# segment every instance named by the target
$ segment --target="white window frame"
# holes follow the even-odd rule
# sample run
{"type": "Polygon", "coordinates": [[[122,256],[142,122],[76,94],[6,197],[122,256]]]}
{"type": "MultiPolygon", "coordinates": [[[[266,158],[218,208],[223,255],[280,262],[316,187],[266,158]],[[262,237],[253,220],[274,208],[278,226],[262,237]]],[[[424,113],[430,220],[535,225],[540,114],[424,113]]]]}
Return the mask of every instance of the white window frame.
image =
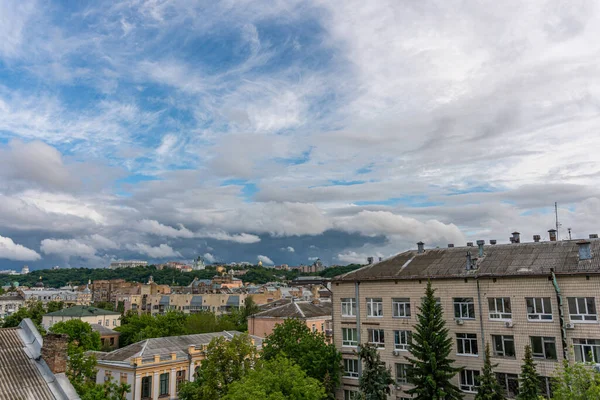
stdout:
{"type": "Polygon", "coordinates": [[[594,297],[567,297],[570,321],[574,323],[597,323],[598,320],[597,315],[597,311],[594,297]],[[592,303],[591,306],[594,310],[590,310],[590,304],[588,304],[589,299],[592,303]],[[572,309],[572,303],[575,309],[575,313],[571,313],[572,309]],[[583,299],[583,304],[580,303],[583,299]]]}
{"type": "Polygon", "coordinates": [[[392,298],[392,318],[411,318],[411,307],[409,298],[392,298]]]}
{"type": "Polygon", "coordinates": [[[408,372],[411,366],[410,364],[400,363],[396,363],[395,366],[395,384],[398,386],[409,383],[408,382],[408,372]],[[399,374],[400,370],[403,373],[399,374]]]}
{"type": "Polygon", "coordinates": [[[533,322],[553,322],[552,306],[551,297],[525,297],[526,302],[527,316],[528,321],[533,322]],[[533,312],[530,312],[530,301],[531,303],[531,307],[533,312]]]}
{"type": "Polygon", "coordinates": [[[518,391],[519,385],[518,375],[513,373],[497,372],[496,371],[495,375],[498,382],[502,387],[507,398],[512,398],[516,397],[518,391]],[[510,380],[516,383],[513,388],[515,388],[514,393],[510,393],[510,380]]]}
{"type": "Polygon", "coordinates": [[[600,339],[580,338],[573,338],[573,344],[576,362],[587,362],[596,363],[600,362],[600,339]],[[589,359],[589,354],[592,353],[592,359],[589,359]]]}
{"type": "Polygon", "coordinates": [[[358,379],[359,375],[359,365],[358,367],[359,360],[357,359],[350,359],[346,358],[342,360],[344,365],[343,377],[345,378],[358,379]]]}
{"type": "Polygon", "coordinates": [[[341,313],[342,317],[355,317],[356,315],[356,299],[354,298],[341,298],[341,313]]]}
{"type": "Polygon", "coordinates": [[[495,357],[514,358],[516,357],[516,351],[514,337],[513,335],[492,335],[492,339],[493,353],[492,353],[495,357]],[[510,340],[513,344],[513,349],[515,353],[514,355],[506,355],[506,342],[510,340]],[[496,338],[499,337],[501,341],[502,345],[502,353],[504,354],[500,354],[497,352],[496,345],[496,338]]]}
{"type": "Polygon", "coordinates": [[[556,337],[530,336],[530,343],[532,351],[532,356],[537,359],[552,360],[557,360],[558,354],[556,344],[556,337]],[[533,352],[534,347],[533,342],[535,340],[541,340],[542,353],[537,353],[533,352]],[[553,358],[548,357],[546,348],[546,344],[554,344],[554,351],[555,357],[553,358]]]}
{"type": "Polygon", "coordinates": [[[480,371],[476,370],[464,369],[460,371],[459,387],[461,391],[468,393],[477,393],[477,379],[480,375],[480,371]]]}
{"type": "Polygon", "coordinates": [[[475,306],[473,298],[453,298],[454,312],[456,319],[467,320],[475,320],[475,306]]]}
{"type": "Polygon", "coordinates": [[[410,345],[412,333],[410,330],[394,330],[394,350],[408,351],[410,345]]]}
{"type": "Polygon", "coordinates": [[[493,297],[489,298],[488,297],[489,317],[490,320],[506,321],[512,319],[512,310],[510,297],[493,297]]]}
{"type": "Polygon", "coordinates": [[[383,302],[382,298],[367,298],[366,301],[367,317],[380,318],[384,317],[383,316],[383,302]]]}
{"type": "Polygon", "coordinates": [[[456,333],[457,347],[457,355],[466,356],[478,356],[478,348],[477,335],[470,333],[456,333]]]}
{"type": "Polygon", "coordinates": [[[375,345],[377,348],[381,349],[385,348],[385,334],[383,329],[369,329],[367,330],[368,334],[368,343],[371,344],[375,345]]]}
{"type": "Polygon", "coordinates": [[[345,347],[357,347],[358,345],[358,333],[357,328],[342,328],[342,346],[345,347]]]}
{"type": "Polygon", "coordinates": [[[357,391],[352,390],[344,389],[344,400],[358,400],[359,398],[359,392],[357,391]]]}

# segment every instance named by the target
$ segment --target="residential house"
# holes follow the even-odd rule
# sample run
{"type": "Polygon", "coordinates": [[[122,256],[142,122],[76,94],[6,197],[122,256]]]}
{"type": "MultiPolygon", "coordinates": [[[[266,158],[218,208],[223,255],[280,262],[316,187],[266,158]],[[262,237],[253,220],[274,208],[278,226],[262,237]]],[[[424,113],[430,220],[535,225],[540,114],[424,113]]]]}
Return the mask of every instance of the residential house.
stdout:
{"type": "Polygon", "coordinates": [[[47,330],[56,323],[76,319],[92,324],[96,324],[113,328],[121,325],[121,313],[102,309],[90,306],[74,306],[72,307],[49,313],[44,315],[42,319],[42,326],[47,330]]]}

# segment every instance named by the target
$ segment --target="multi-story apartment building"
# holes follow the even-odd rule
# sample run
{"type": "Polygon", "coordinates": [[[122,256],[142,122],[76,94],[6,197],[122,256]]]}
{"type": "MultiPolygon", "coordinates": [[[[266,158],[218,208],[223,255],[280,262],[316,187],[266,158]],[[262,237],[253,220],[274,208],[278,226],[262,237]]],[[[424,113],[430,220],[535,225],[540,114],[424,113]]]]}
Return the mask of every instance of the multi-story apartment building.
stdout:
{"type": "Polygon", "coordinates": [[[343,354],[344,372],[343,383],[338,399],[354,399],[362,366],[355,353],[358,343],[371,343],[378,346],[382,360],[392,369],[396,381],[389,399],[408,399],[407,371],[410,367],[406,358],[410,353],[410,340],[419,306],[429,279],[444,310],[446,325],[455,344],[451,357],[457,366],[465,369],[455,377],[455,383],[464,393],[467,400],[473,399],[477,389],[475,382],[482,369],[485,345],[489,343],[497,377],[510,399],[518,393],[518,378],[526,344],[531,345],[541,379],[540,386],[546,396],[550,390],[550,379],[565,358],[572,362],[600,362],[600,328],[596,304],[600,299],[600,242],[595,235],[590,235],[590,240],[557,241],[551,230],[552,242],[540,242],[536,234],[533,243],[520,243],[519,233],[514,233],[511,244],[499,245],[477,241],[477,246],[425,249],[423,243],[418,243],[418,250],[405,252],[385,260],[337,277],[333,282],[333,303],[334,339],[336,346],[343,354]]]}
{"type": "Polygon", "coordinates": [[[87,290],[79,291],[54,289],[34,288],[36,289],[19,290],[19,293],[24,297],[26,301],[31,299],[35,301],[41,301],[45,307],[49,301],[54,301],[62,302],[68,305],[89,305],[92,298],[91,291],[87,290]]]}
{"type": "Polygon", "coordinates": [[[150,313],[153,315],[158,314],[162,314],[168,311],[180,311],[186,314],[204,311],[210,311],[218,315],[229,313],[232,309],[236,309],[244,306],[247,293],[206,293],[201,295],[183,294],[159,295],[151,295],[146,297],[143,307],[136,307],[139,309],[150,313]]]}
{"type": "Polygon", "coordinates": [[[0,296],[0,321],[6,317],[11,315],[19,310],[20,307],[24,306],[25,300],[23,296],[17,293],[8,293],[0,296]]]}
{"type": "Polygon", "coordinates": [[[147,266],[148,262],[147,261],[137,260],[127,260],[123,261],[119,261],[111,262],[109,266],[110,269],[129,268],[133,268],[139,266],[147,266]]]}

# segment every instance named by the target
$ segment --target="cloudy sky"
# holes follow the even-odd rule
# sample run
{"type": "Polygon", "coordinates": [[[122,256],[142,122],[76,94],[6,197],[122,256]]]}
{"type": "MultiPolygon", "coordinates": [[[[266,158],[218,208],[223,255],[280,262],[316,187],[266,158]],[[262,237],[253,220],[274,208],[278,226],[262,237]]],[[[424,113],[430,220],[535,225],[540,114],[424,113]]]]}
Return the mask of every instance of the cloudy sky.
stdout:
{"type": "Polygon", "coordinates": [[[307,0],[140,1],[56,2],[0,0],[0,268],[71,266],[102,267],[114,259],[185,260],[202,254],[209,260],[301,264],[319,257],[328,265],[362,261],[368,256],[388,256],[412,247],[420,239],[430,247],[481,239],[507,242],[511,231],[519,230],[528,241],[534,233],[546,238],[554,223],[553,204],[557,200],[564,236],[568,226],[578,238],[600,231],[600,40],[600,7],[595,0],[509,1],[307,0]]]}

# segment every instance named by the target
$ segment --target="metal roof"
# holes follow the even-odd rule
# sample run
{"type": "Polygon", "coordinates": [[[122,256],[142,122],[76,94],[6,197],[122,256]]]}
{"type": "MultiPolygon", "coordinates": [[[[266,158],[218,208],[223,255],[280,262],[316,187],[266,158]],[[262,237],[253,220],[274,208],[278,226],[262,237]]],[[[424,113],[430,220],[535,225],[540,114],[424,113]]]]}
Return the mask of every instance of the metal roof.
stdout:
{"type": "Polygon", "coordinates": [[[193,296],[191,301],[190,302],[190,306],[200,306],[203,304],[203,300],[202,296],[193,296]]]}
{"type": "Polygon", "coordinates": [[[232,295],[228,297],[226,304],[226,306],[239,306],[240,302],[240,296],[238,295],[232,295]]]}
{"type": "Polygon", "coordinates": [[[168,296],[162,296],[159,302],[160,305],[169,305],[170,303],[170,297],[168,296]]]}
{"type": "Polygon", "coordinates": [[[85,317],[103,315],[121,315],[120,312],[111,311],[98,308],[97,307],[76,305],[78,306],[74,306],[60,310],[46,314],[44,316],[54,316],[77,317],[85,317]]]}
{"type": "Polygon", "coordinates": [[[120,335],[120,332],[114,330],[99,324],[90,324],[91,327],[93,331],[98,332],[101,336],[114,335],[120,335]]]}
{"type": "Polygon", "coordinates": [[[296,302],[290,302],[286,304],[263,311],[253,315],[256,318],[298,318],[302,319],[309,318],[314,318],[332,316],[333,307],[331,302],[324,302],[314,303],[306,301],[300,301],[296,302]]]}

